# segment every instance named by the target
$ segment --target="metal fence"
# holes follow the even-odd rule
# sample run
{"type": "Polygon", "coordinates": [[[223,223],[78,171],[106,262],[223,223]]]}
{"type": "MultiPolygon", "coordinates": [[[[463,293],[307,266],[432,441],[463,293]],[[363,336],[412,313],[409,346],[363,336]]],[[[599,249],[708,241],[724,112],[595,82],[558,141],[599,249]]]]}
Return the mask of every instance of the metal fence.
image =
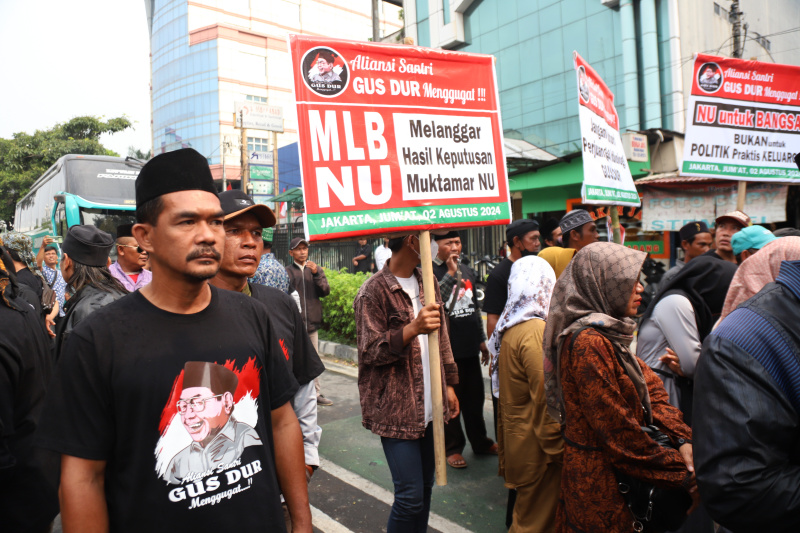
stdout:
{"type": "MultiPolygon", "coordinates": [[[[476,260],[488,255],[492,257],[496,256],[505,239],[505,226],[490,226],[460,231],[464,254],[471,259],[476,260]]],[[[323,242],[316,242],[311,245],[309,253],[309,259],[322,266],[336,270],[346,267],[352,271],[352,258],[356,255],[357,241],[323,242]]],[[[288,252],[290,241],[295,237],[304,235],[304,230],[302,222],[291,224],[283,224],[275,228],[272,251],[280,262],[285,265],[290,264],[291,258],[288,252]]],[[[382,242],[381,238],[368,239],[368,244],[373,252],[382,242]]]]}

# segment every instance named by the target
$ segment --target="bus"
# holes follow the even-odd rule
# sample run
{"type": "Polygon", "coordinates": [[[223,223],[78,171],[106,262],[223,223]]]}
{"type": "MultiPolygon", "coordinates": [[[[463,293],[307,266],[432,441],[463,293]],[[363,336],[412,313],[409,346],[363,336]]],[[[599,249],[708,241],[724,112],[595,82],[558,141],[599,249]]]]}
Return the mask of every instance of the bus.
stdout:
{"type": "Polygon", "coordinates": [[[116,237],[116,226],[135,222],[135,180],[144,163],[132,157],[125,158],[95,155],[64,155],[33,184],[29,193],[18,202],[15,213],[15,231],[27,234],[34,240],[34,251],[38,250],[43,236],[54,235],[57,243],[62,241],[69,227],[80,224],[94,225],[116,237]]]}

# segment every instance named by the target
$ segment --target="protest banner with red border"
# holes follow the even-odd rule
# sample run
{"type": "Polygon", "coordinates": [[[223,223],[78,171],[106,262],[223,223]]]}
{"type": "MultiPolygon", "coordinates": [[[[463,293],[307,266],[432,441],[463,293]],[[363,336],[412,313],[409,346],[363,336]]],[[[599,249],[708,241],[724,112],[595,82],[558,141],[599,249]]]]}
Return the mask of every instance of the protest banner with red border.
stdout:
{"type": "Polygon", "coordinates": [[[289,40],[298,118],[299,149],[305,208],[305,232],[309,242],[408,231],[474,227],[510,223],[511,213],[496,76],[492,56],[407,46],[291,35],[289,40]]]}
{"type": "Polygon", "coordinates": [[[577,81],[583,165],[584,175],[581,194],[583,203],[601,205],[639,206],[640,202],[624,151],[619,131],[619,118],[614,105],[614,95],[599,75],[577,52],[573,52],[577,81]]]}
{"type": "Polygon", "coordinates": [[[800,67],[747,60],[698,54],[694,63],[692,89],[688,105],[684,157],[681,173],[688,176],[717,177],[734,180],[798,183],[800,174],[793,160],[800,143],[800,67]]]}

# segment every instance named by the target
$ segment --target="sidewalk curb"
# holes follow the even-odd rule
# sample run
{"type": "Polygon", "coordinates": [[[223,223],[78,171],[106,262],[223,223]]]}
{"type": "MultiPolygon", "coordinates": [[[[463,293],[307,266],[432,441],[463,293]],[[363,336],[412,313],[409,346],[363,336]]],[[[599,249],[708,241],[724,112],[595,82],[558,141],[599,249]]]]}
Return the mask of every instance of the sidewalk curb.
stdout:
{"type": "Polygon", "coordinates": [[[338,359],[350,361],[354,363],[358,363],[358,353],[356,348],[352,346],[336,343],[331,341],[319,340],[318,346],[319,346],[318,352],[322,355],[323,354],[332,356],[338,359]]]}
{"type": "Polygon", "coordinates": [[[321,354],[321,359],[327,371],[335,372],[336,373],[346,375],[350,377],[357,378],[358,376],[358,368],[345,364],[340,363],[333,361],[327,356],[325,354],[321,354]]]}

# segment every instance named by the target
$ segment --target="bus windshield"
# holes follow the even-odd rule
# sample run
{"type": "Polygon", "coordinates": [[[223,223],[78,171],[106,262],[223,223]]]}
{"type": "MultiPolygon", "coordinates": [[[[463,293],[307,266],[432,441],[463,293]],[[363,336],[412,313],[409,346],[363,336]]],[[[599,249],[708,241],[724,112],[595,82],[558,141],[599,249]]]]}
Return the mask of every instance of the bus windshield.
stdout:
{"type": "Polygon", "coordinates": [[[135,217],[135,212],[126,210],[112,209],[84,208],[80,207],[80,224],[89,225],[93,225],[115,236],[117,226],[136,222],[135,217]]]}
{"type": "Polygon", "coordinates": [[[66,191],[91,202],[106,204],[127,205],[135,205],[135,181],[140,169],[140,165],[122,163],[114,161],[102,161],[87,159],[68,160],[67,167],[66,191]]]}

